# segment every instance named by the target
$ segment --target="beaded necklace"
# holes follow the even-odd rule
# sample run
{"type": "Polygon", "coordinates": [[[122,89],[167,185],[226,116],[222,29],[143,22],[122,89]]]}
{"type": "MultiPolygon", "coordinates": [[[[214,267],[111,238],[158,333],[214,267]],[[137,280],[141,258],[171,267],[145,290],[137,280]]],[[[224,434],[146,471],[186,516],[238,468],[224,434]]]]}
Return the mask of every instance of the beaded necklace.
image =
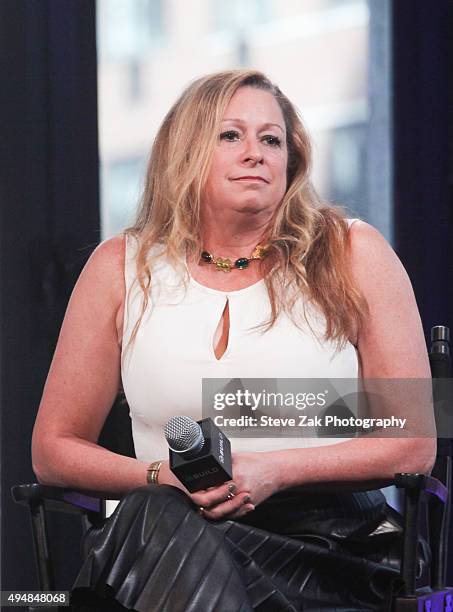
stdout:
{"type": "Polygon", "coordinates": [[[253,251],[250,257],[241,257],[232,262],[231,259],[227,258],[216,257],[207,251],[202,251],[201,255],[201,259],[204,263],[215,264],[217,271],[230,272],[234,269],[242,270],[248,267],[250,262],[256,260],[262,260],[267,255],[268,247],[263,245],[257,245],[253,251]]]}

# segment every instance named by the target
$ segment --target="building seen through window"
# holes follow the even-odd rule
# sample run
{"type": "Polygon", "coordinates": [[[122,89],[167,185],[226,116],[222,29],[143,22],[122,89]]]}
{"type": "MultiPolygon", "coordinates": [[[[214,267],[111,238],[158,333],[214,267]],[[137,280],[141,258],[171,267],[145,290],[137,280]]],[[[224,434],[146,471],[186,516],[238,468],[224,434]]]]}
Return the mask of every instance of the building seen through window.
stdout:
{"type": "MultiPolygon", "coordinates": [[[[373,121],[379,115],[384,133],[388,127],[369,95],[371,15],[387,4],[388,0],[264,0],[200,0],[186,3],[170,0],[98,0],[99,109],[103,237],[113,236],[130,223],[139,197],[148,153],[158,127],[169,108],[189,81],[209,72],[236,67],[252,67],[263,71],[282,89],[297,106],[314,142],[314,183],[323,198],[349,207],[352,214],[370,221],[386,233],[388,211],[374,202],[387,187],[380,182],[378,192],[372,183],[375,173],[369,166],[377,156],[368,155],[374,132],[373,121]]],[[[385,147],[381,140],[375,146],[385,147]]]]}

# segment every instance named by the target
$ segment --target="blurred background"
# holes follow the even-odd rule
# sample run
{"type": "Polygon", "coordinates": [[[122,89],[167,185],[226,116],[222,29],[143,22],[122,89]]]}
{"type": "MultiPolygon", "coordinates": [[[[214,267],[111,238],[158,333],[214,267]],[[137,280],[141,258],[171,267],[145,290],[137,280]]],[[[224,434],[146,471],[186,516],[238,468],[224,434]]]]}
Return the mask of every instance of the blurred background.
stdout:
{"type": "Polygon", "coordinates": [[[99,108],[99,136],[101,167],[101,213],[103,237],[114,235],[132,220],[141,187],[147,154],[152,140],[165,114],[189,81],[210,72],[233,67],[256,67],[270,76],[297,106],[314,142],[314,182],[323,198],[348,205],[355,214],[376,224],[389,237],[391,232],[389,197],[391,174],[390,125],[390,44],[389,3],[385,0],[370,3],[366,0],[239,0],[197,0],[185,3],[170,0],[97,0],[97,29],[99,108]]]}
{"type": "MultiPolygon", "coordinates": [[[[351,214],[373,223],[390,241],[411,277],[426,334],[433,324],[453,325],[453,94],[453,3],[449,0],[169,0],[1,0],[0,5],[0,168],[1,470],[1,589],[35,589],[37,584],[27,511],[11,502],[11,485],[34,481],[30,451],[31,434],[42,391],[69,295],[84,263],[97,244],[131,223],[140,192],[147,155],[160,121],[183,88],[197,76],[220,69],[245,66],[257,68],[268,74],[297,106],[314,142],[314,184],[324,199],[346,206],[351,214]]],[[[52,515],[49,523],[57,569],[57,588],[69,589],[81,564],[79,518],[52,515]]]]}

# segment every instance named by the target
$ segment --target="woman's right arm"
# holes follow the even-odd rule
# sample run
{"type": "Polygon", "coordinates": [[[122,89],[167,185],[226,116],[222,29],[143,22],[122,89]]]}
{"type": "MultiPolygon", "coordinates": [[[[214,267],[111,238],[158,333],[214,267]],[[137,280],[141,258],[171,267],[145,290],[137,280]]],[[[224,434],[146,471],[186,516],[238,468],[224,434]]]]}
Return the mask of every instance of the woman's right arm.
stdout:
{"type": "Polygon", "coordinates": [[[40,483],[100,491],[119,496],[134,488],[145,485],[147,464],[134,459],[115,454],[97,445],[98,436],[119,390],[120,380],[121,326],[125,295],[124,272],[124,237],[115,237],[99,245],[90,258],[80,276],[70,299],[46,383],[33,433],[32,448],[33,469],[40,483]]]}
{"type": "MultiPolygon", "coordinates": [[[[105,493],[108,498],[118,498],[133,489],[147,484],[147,463],[116,454],[99,446],[97,440],[105,420],[118,393],[120,377],[122,323],[125,298],[124,269],[124,238],[116,237],[99,245],[90,258],[80,276],[70,299],[51,366],[49,371],[33,433],[32,448],[33,469],[41,484],[57,485],[105,493]]],[[[218,487],[189,495],[197,505],[206,507],[224,501],[230,492],[229,482],[218,487]]],[[[239,517],[252,508],[243,503],[248,492],[241,492],[224,505],[229,513],[239,517]]],[[[172,485],[188,492],[170,471],[167,460],[162,463],[159,475],[159,483],[172,485]]]]}

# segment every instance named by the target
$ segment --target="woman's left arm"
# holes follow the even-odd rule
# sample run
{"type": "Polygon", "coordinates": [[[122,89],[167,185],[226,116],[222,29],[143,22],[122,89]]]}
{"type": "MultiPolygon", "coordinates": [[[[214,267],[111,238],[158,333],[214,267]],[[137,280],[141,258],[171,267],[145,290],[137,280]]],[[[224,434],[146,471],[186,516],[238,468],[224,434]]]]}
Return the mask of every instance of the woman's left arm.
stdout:
{"type": "MultiPolygon", "coordinates": [[[[369,314],[358,336],[358,347],[362,379],[431,379],[430,368],[420,317],[411,284],[406,272],[393,250],[378,231],[366,223],[358,221],[350,229],[350,252],[353,277],[368,302],[369,314]]],[[[429,473],[434,463],[436,452],[436,438],[426,433],[426,437],[363,437],[326,446],[259,453],[237,453],[234,458],[234,480],[240,490],[250,491],[252,502],[256,505],[277,491],[305,484],[352,481],[357,482],[391,478],[397,472],[414,472],[429,473]]],[[[433,423],[432,404],[420,407],[425,410],[427,427],[433,423]]]]}

